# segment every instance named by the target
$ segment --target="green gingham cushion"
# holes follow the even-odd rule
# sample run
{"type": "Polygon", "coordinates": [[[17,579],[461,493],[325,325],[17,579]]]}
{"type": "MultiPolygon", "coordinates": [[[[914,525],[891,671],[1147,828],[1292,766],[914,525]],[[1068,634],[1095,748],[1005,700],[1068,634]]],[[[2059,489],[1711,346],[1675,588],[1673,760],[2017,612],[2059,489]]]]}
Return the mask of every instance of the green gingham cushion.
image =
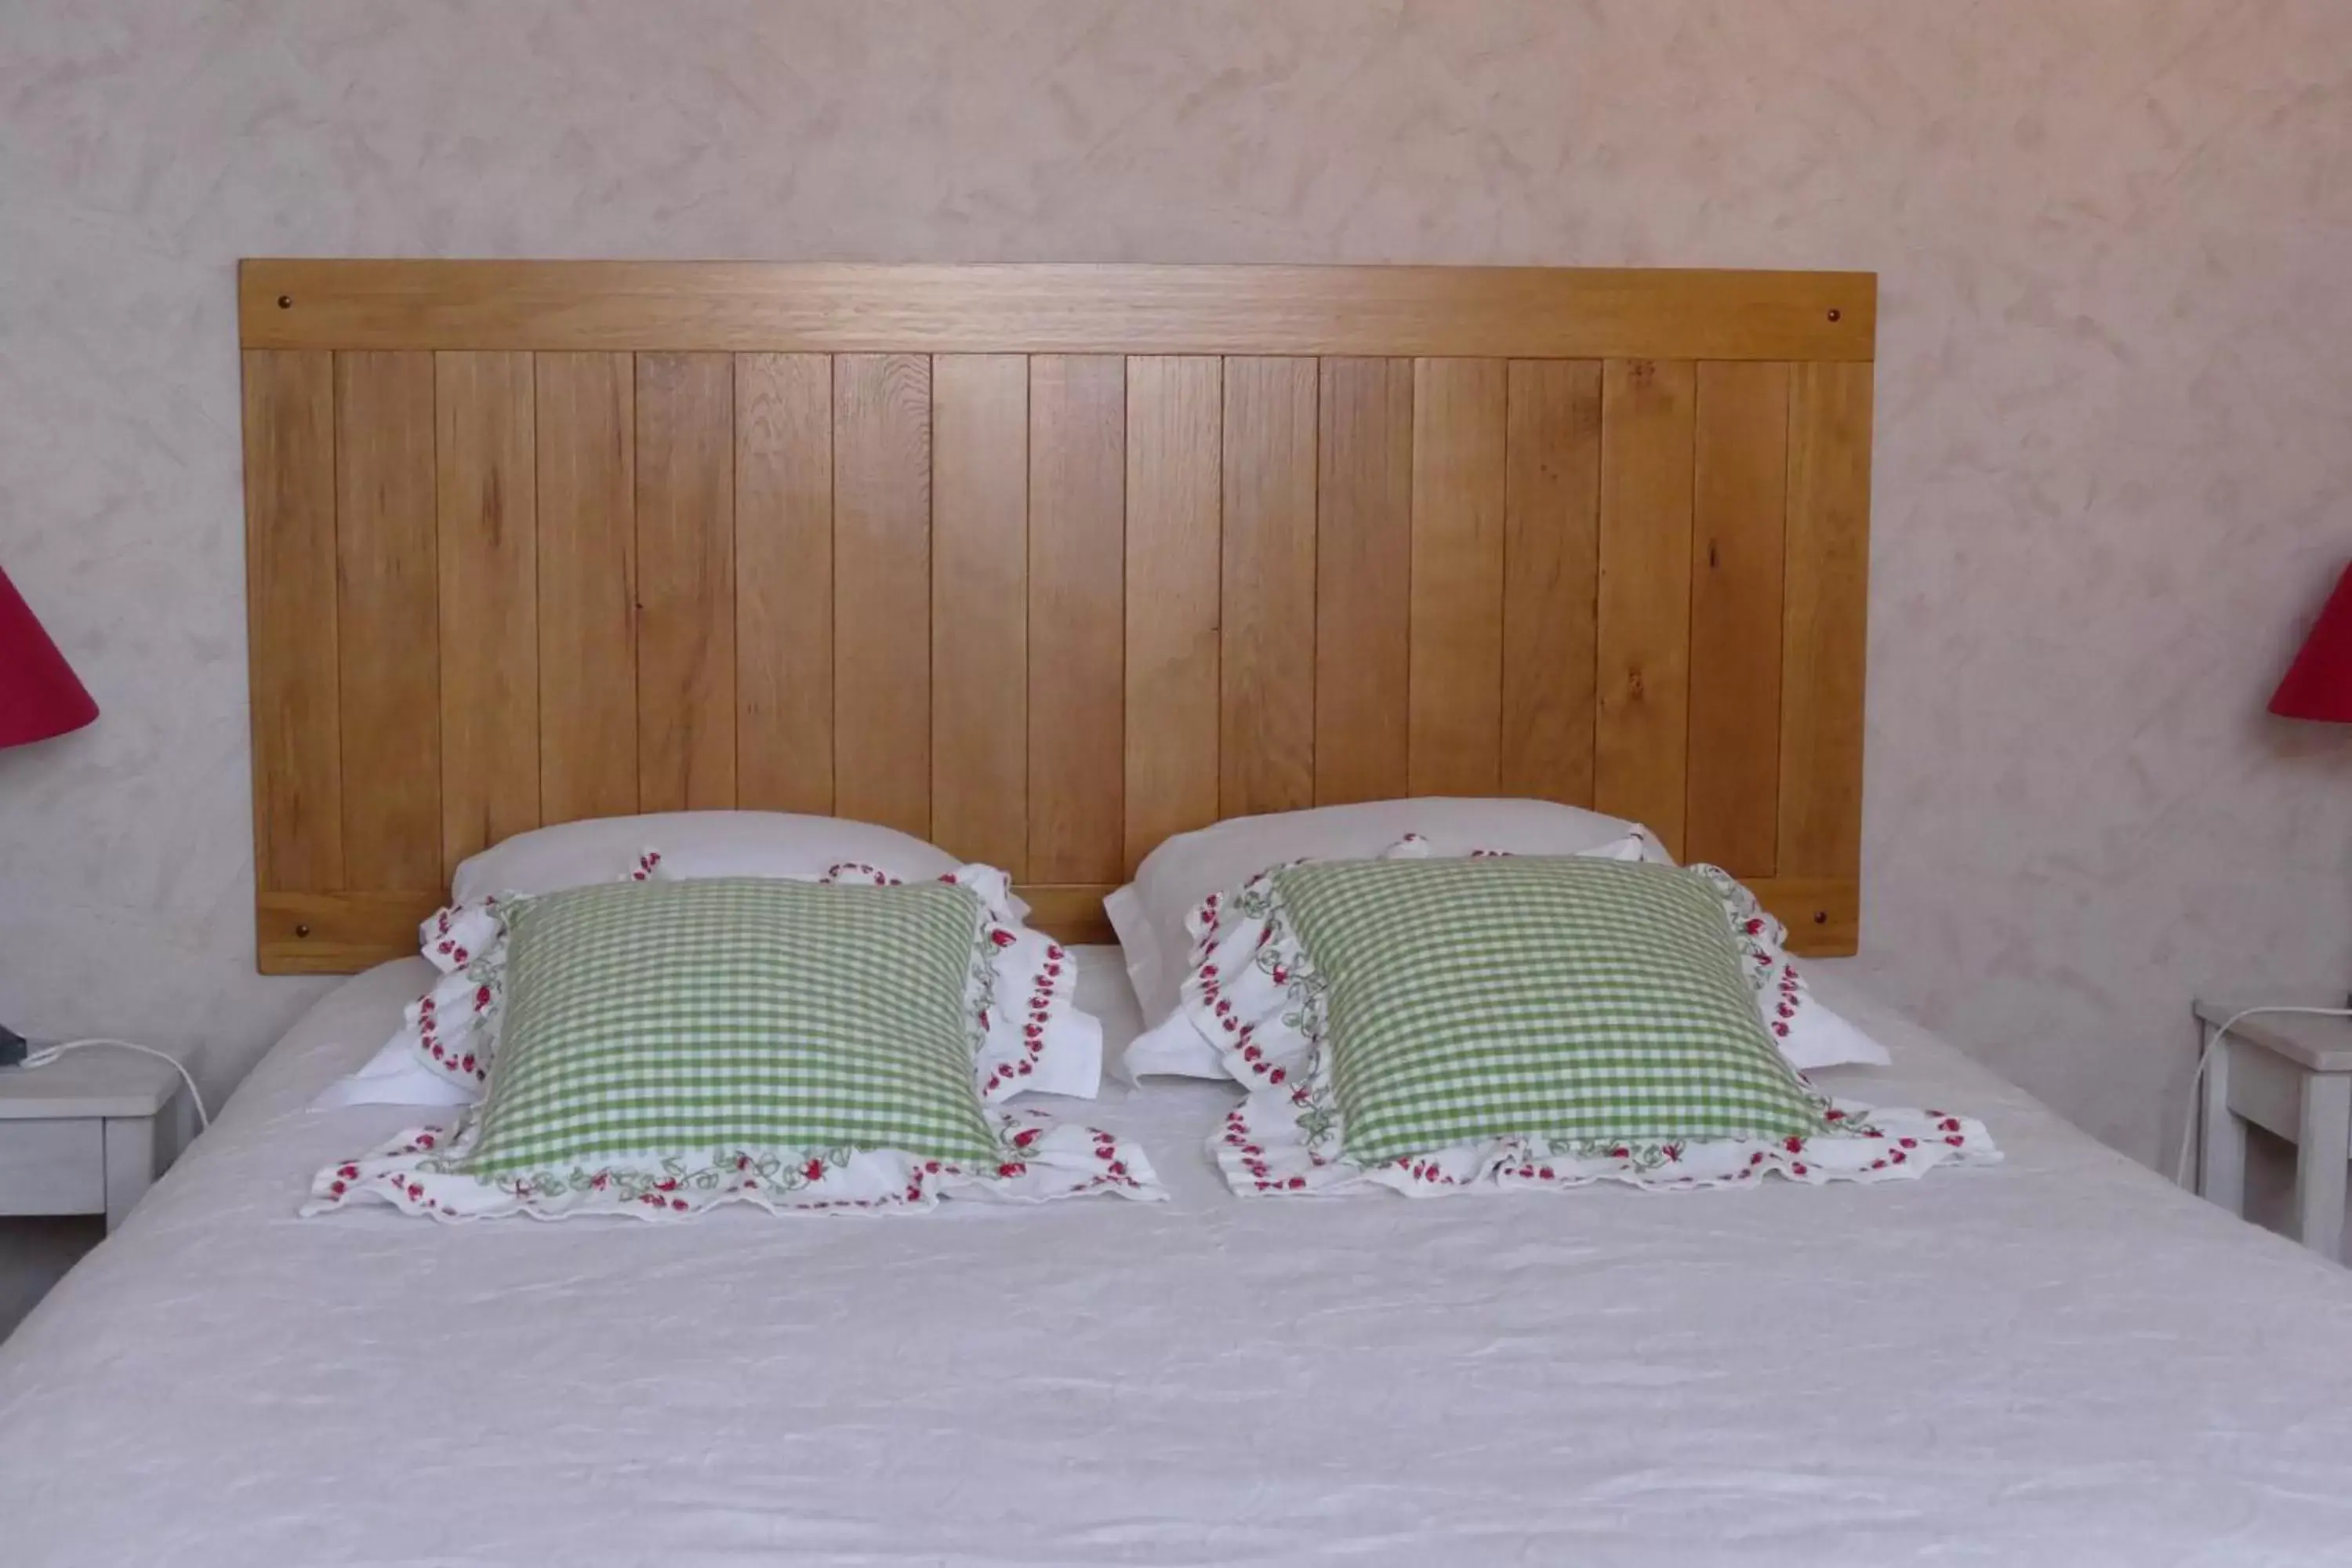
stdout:
{"type": "Polygon", "coordinates": [[[593,885],[521,900],[509,910],[506,1016],[478,1143],[463,1161],[465,1173],[485,1179],[614,1158],[727,1148],[814,1150],[889,1148],[944,1159],[992,1162],[996,1152],[974,1088],[972,1061],[980,1027],[971,997],[975,965],[985,966],[982,901],[969,889],[939,882],[892,888],[833,887],[758,878],[593,885]]]}
{"type": "Polygon", "coordinates": [[[1676,868],[1580,858],[1504,858],[1308,863],[1276,873],[1276,890],[1326,984],[1325,1031],[1349,1156],[1368,1165],[1471,1141],[1534,1133],[1559,1142],[1773,1137],[1820,1131],[1823,1116],[1762,1029],[1717,889],[1676,868]]]}

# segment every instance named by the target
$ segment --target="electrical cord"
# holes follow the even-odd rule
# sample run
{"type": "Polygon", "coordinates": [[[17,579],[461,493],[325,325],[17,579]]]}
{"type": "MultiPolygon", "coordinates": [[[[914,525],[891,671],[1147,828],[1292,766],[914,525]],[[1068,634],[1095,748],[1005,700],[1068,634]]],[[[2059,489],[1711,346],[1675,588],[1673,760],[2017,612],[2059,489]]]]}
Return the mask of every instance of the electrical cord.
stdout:
{"type": "Polygon", "coordinates": [[[2242,1008],[2213,1030],[2200,1052],[2191,1081],[2188,1112],[2176,1164],[2176,1185],[2189,1186],[2189,1162],[2200,1110],[2200,1091],[2211,1057],[2235,1026],[2248,1017],[2273,1015],[2293,1015],[2352,1018],[2352,1007],[2326,1007],[2283,1005],[2268,1005],[2242,1008]]]}
{"type": "Polygon", "coordinates": [[[201,1093],[192,1074],[179,1059],[160,1049],[126,1040],[100,1037],[91,1037],[58,1043],[37,1048],[27,1056],[21,1066],[27,1070],[52,1065],[68,1052],[98,1047],[109,1047],[126,1049],[159,1059],[173,1067],[186,1086],[196,1114],[200,1131],[209,1129],[209,1116],[201,1093]]]}

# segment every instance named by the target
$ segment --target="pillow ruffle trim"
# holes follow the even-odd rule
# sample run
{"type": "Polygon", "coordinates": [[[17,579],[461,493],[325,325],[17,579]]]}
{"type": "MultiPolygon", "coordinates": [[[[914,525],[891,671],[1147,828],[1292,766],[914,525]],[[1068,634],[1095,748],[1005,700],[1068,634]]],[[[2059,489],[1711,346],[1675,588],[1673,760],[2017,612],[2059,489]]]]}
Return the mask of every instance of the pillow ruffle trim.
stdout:
{"type": "Polygon", "coordinates": [[[443,972],[430,991],[404,1008],[403,1030],[417,1060],[430,1071],[478,1092],[488,1078],[503,1002],[507,934],[500,900],[495,897],[441,910],[419,928],[422,953],[443,972]]]}
{"type": "Polygon", "coordinates": [[[1657,1191],[1753,1185],[1769,1174],[1808,1184],[1915,1178],[1942,1163],[1996,1163],[2000,1157],[1981,1121],[1937,1110],[1869,1109],[1833,1103],[1826,1115],[1841,1126],[1834,1135],[1781,1139],[1554,1143],[1538,1137],[1516,1137],[1454,1146],[1371,1167],[1323,1153],[1301,1098],[1259,1090],[1230,1113],[1209,1147],[1231,1190],[1248,1195],[1345,1192],[1381,1187],[1420,1198],[1471,1188],[1573,1187],[1608,1181],[1657,1191]]]}
{"type": "Polygon", "coordinates": [[[986,1112],[1000,1148],[997,1163],[985,1167],[891,1150],[715,1150],[707,1156],[624,1159],[485,1181],[456,1169],[478,1136],[478,1112],[467,1111],[452,1129],[412,1129],[362,1157],[320,1171],[299,1212],[305,1218],[373,1201],[450,1224],[520,1215],[551,1221],[591,1214],[677,1221],[728,1204],[745,1204],[773,1213],[819,1211],[860,1213],[929,1210],[943,1197],[1021,1204],[1104,1193],[1146,1202],[1167,1196],[1141,1149],[1108,1132],[1055,1122],[1042,1112],[1025,1110],[986,1112]]]}

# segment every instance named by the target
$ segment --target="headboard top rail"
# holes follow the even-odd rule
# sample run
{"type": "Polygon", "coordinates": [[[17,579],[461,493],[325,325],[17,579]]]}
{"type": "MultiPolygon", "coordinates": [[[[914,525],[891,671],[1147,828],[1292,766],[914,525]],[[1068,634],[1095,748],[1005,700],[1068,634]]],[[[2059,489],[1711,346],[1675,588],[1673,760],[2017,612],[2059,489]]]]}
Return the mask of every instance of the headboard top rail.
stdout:
{"type": "Polygon", "coordinates": [[[1874,354],[1875,277],[1868,273],[1348,266],[916,265],[590,261],[338,261],[258,259],[244,262],[239,279],[245,348],[729,352],[1171,353],[1868,361],[1874,354]]]}

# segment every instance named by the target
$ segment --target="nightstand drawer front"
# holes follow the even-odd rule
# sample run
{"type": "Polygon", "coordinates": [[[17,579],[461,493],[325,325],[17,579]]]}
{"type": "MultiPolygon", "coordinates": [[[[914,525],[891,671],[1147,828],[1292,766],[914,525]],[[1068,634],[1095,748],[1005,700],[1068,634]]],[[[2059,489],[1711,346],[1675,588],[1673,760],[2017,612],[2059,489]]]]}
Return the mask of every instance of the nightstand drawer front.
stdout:
{"type": "Polygon", "coordinates": [[[0,1216],[104,1213],[106,1206],[104,1122],[97,1119],[42,1121],[0,1121],[0,1216]]]}
{"type": "Polygon", "coordinates": [[[2301,1100],[2306,1070],[2262,1049],[2233,1046],[2229,1069],[2227,1100],[2231,1110],[2241,1118],[2294,1143],[2298,1139],[2301,1100]]]}

